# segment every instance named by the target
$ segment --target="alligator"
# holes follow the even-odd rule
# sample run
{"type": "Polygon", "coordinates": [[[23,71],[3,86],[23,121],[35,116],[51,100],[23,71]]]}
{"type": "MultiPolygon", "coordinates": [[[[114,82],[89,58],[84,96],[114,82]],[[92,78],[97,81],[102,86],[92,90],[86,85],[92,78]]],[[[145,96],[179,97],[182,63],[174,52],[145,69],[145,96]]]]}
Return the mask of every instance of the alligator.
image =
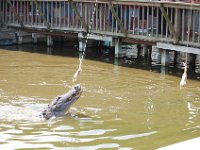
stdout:
{"type": "Polygon", "coordinates": [[[50,102],[48,106],[42,113],[42,117],[46,119],[47,120],[48,120],[53,117],[56,117],[64,115],[66,112],[75,101],[80,97],[82,93],[82,89],[80,84],[77,84],[71,88],[68,92],[60,96],[59,96],[51,102],[50,102]]]}

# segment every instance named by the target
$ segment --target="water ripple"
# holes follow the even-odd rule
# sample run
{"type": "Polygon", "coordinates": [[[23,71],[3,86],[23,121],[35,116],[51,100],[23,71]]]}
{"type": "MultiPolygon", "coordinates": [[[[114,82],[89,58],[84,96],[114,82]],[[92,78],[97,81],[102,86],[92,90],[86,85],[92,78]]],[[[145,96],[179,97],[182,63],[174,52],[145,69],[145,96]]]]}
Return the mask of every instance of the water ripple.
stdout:
{"type": "Polygon", "coordinates": [[[33,144],[29,144],[19,141],[9,141],[9,142],[5,144],[1,144],[0,147],[0,149],[5,150],[9,148],[10,150],[10,148],[15,149],[19,149],[28,148],[32,149],[37,148],[44,148],[42,149],[47,148],[49,149],[50,148],[54,149],[56,148],[52,145],[54,144],[35,144],[37,143],[33,144]]]}
{"type": "Polygon", "coordinates": [[[153,131],[151,132],[139,134],[126,135],[122,136],[117,136],[112,138],[112,139],[119,140],[129,140],[130,139],[143,137],[152,135],[153,134],[157,133],[157,131],[153,131]]]}
{"type": "Polygon", "coordinates": [[[103,129],[95,129],[95,130],[81,131],[77,134],[80,136],[85,136],[98,135],[102,135],[106,133],[107,132],[117,131],[115,130],[117,129],[105,129],[107,130],[103,129]]]}
{"type": "MultiPolygon", "coordinates": [[[[120,145],[116,143],[104,143],[106,144],[101,144],[92,146],[88,146],[76,147],[66,147],[68,148],[66,149],[75,150],[94,150],[101,149],[105,148],[103,149],[110,148],[119,148],[120,145]]],[[[65,150],[66,148],[59,148],[61,149],[57,149],[60,150],[65,150]]]]}

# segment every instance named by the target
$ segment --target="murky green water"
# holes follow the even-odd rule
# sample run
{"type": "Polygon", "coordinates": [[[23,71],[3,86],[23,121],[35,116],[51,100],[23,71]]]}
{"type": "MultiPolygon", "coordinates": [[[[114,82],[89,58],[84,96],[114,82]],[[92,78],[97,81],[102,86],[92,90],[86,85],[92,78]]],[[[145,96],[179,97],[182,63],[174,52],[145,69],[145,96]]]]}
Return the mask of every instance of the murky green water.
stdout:
{"type": "Polygon", "coordinates": [[[77,57],[59,56],[20,51],[0,50],[0,149],[71,149],[91,150],[102,149],[112,149],[127,150],[131,149],[142,150],[152,150],[166,145],[200,136],[200,117],[199,113],[200,107],[200,82],[196,80],[188,80],[187,87],[180,89],[179,87],[180,77],[161,74],[144,70],[118,66],[108,63],[85,59],[83,66],[83,71],[77,82],[82,84],[84,91],[82,95],[79,99],[71,108],[69,113],[65,116],[54,119],[51,122],[42,120],[38,116],[51,100],[57,96],[66,92],[73,85],[72,81],[72,77],[76,70],[79,62],[77,57]]]}

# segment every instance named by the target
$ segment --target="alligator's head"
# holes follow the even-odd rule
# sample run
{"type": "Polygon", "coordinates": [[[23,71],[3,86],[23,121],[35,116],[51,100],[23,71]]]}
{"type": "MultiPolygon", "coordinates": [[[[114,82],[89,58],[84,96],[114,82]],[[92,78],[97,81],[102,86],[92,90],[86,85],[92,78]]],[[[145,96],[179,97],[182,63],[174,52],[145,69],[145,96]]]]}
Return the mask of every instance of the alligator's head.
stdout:
{"type": "Polygon", "coordinates": [[[63,95],[59,96],[55,99],[48,105],[47,109],[46,109],[42,112],[42,116],[46,119],[49,119],[54,116],[56,117],[59,116],[64,115],[66,112],[75,101],[80,97],[82,93],[82,89],[80,84],[77,84],[71,88],[68,92],[63,95]]]}

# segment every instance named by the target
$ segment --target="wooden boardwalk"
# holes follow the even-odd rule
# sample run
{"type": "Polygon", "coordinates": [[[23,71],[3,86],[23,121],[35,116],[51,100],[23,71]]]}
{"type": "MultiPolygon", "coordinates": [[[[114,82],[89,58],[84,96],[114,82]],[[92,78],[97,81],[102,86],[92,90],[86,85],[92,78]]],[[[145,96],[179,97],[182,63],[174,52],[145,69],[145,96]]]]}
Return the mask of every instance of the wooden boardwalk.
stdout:
{"type": "MultiPolygon", "coordinates": [[[[177,2],[160,2],[129,0],[111,0],[109,1],[103,0],[27,0],[1,0],[0,7],[0,24],[4,24],[4,25],[33,33],[39,33],[48,35],[67,36],[74,35],[81,39],[89,32],[91,17],[95,15],[91,25],[91,30],[88,37],[97,40],[108,40],[115,45],[116,55],[118,52],[118,45],[123,42],[144,44],[151,45],[161,45],[160,49],[169,49],[173,47],[175,51],[182,51],[182,49],[176,45],[194,48],[188,50],[188,53],[200,54],[200,4],[196,4],[177,2]],[[176,46],[166,46],[166,44],[172,44],[176,46]],[[93,14],[94,7],[96,8],[94,14],[93,14]]],[[[48,37],[49,41],[51,41],[52,37],[48,37]]]]}

